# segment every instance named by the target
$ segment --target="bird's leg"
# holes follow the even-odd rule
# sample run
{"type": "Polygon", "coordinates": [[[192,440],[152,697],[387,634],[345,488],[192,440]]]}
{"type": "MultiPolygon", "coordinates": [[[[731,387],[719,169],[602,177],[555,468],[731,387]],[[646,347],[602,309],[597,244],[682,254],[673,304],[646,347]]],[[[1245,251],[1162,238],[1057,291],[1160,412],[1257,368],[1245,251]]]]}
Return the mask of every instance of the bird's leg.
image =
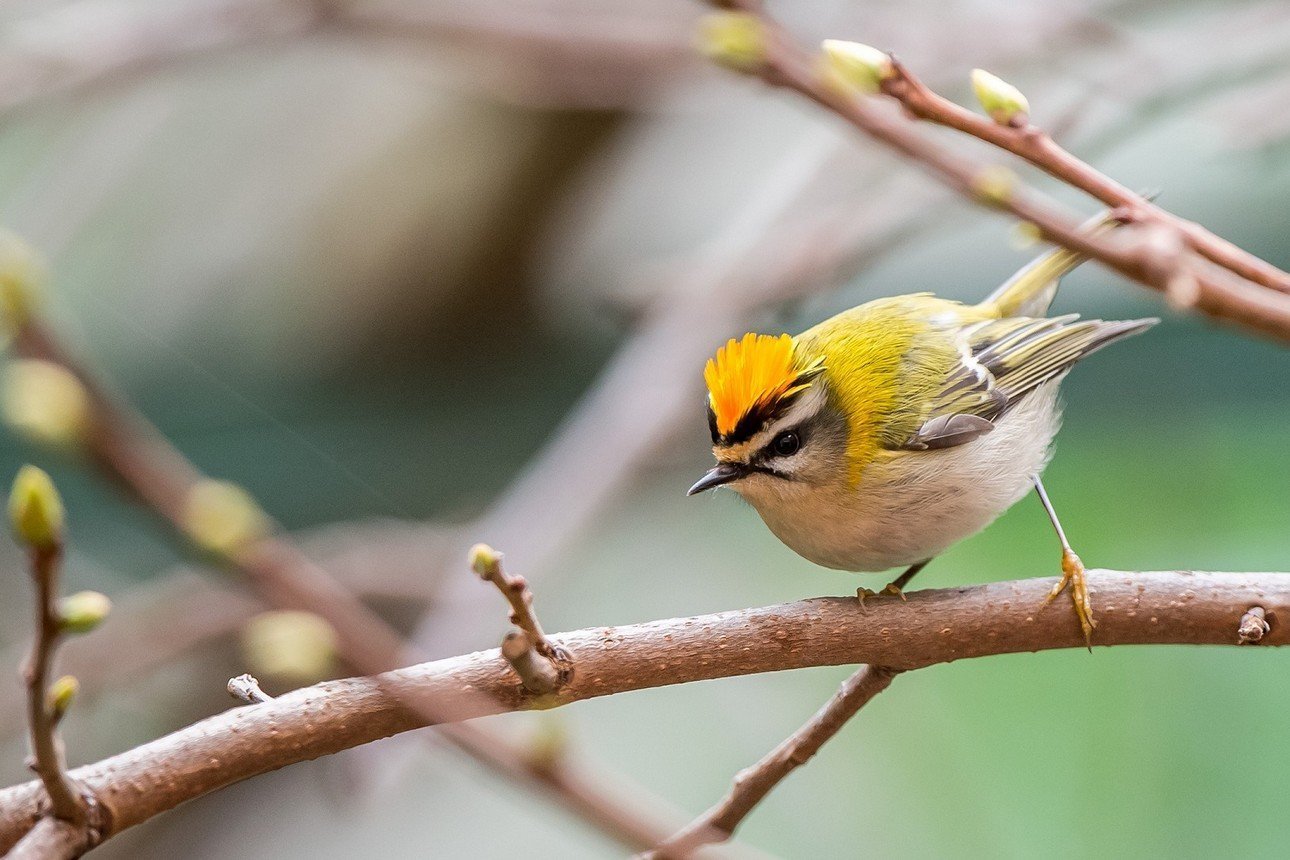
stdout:
{"type": "Polygon", "coordinates": [[[930,558],[914,564],[905,570],[902,574],[882,589],[882,593],[896,595],[905,600],[903,589],[913,577],[919,573],[931,560],[930,558]]]}
{"type": "Polygon", "coordinates": [[[1062,577],[1050,592],[1045,601],[1045,606],[1059,595],[1069,585],[1071,589],[1071,596],[1087,645],[1091,652],[1091,636],[1097,622],[1093,619],[1084,566],[1079,557],[1072,549],[1040,478],[1037,474],[1033,479],[1034,486],[1042,504],[1056,532],[1062,547],[1062,577]]]}
{"type": "Polygon", "coordinates": [[[879,592],[875,592],[871,589],[862,587],[857,589],[857,597],[863,610],[865,600],[870,597],[874,597],[884,594],[898,596],[902,601],[906,600],[903,590],[904,586],[932,560],[927,558],[926,560],[913,564],[894,580],[888,584],[879,592]]]}

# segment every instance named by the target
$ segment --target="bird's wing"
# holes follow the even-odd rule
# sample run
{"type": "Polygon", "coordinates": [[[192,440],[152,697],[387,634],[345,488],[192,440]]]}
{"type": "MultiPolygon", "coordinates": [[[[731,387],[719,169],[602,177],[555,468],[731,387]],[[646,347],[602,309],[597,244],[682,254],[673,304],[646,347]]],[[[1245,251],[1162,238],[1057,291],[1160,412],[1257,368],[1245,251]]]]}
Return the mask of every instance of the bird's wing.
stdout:
{"type": "Polygon", "coordinates": [[[1066,372],[1074,363],[1116,340],[1142,331],[1159,321],[1154,319],[1122,321],[1080,320],[1076,314],[1049,318],[1005,318],[967,324],[953,333],[959,352],[959,360],[935,393],[923,424],[900,447],[913,450],[944,448],[966,443],[992,430],[995,421],[1030,391],[1066,372]]]}

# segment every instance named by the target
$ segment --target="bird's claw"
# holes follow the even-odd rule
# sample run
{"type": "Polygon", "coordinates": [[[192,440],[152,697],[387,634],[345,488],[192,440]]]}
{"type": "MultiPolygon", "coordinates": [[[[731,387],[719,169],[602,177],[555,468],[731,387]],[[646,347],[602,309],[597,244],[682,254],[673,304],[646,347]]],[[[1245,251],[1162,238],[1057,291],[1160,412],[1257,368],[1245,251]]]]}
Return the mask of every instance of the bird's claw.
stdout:
{"type": "Polygon", "coordinates": [[[902,602],[907,602],[907,598],[903,591],[893,582],[887,584],[881,591],[877,591],[864,587],[857,588],[856,595],[862,612],[867,610],[865,601],[870,598],[875,598],[887,595],[896,596],[900,598],[902,602]]]}
{"type": "Polygon", "coordinates": [[[1070,550],[1064,550],[1062,560],[1062,577],[1049,593],[1044,602],[1046,606],[1070,585],[1071,597],[1087,646],[1091,652],[1091,637],[1097,622],[1093,617],[1084,566],[1079,556],[1070,550]]]}
{"type": "Polygon", "coordinates": [[[881,593],[896,596],[900,598],[902,602],[907,602],[907,598],[902,589],[893,582],[888,584],[882,589],[881,593]]]}

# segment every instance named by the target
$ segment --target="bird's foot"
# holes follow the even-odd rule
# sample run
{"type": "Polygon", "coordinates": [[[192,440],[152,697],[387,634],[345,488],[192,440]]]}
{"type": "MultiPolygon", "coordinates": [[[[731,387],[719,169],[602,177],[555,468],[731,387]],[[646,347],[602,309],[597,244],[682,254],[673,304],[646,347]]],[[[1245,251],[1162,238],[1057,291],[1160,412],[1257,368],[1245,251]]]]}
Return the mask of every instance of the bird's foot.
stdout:
{"type": "Polygon", "coordinates": [[[907,598],[903,591],[895,582],[890,582],[881,590],[880,594],[893,595],[899,597],[902,602],[907,602],[907,598]]]}
{"type": "Polygon", "coordinates": [[[1091,652],[1091,639],[1096,623],[1093,617],[1084,566],[1078,555],[1068,549],[1063,552],[1062,563],[1062,577],[1050,592],[1045,600],[1045,606],[1070,586],[1072,601],[1084,635],[1086,645],[1091,652]]]}
{"type": "Polygon", "coordinates": [[[862,610],[866,609],[865,601],[869,598],[874,598],[886,595],[897,596],[903,601],[907,601],[907,598],[902,590],[894,581],[886,585],[882,590],[876,592],[870,588],[861,587],[857,589],[856,595],[862,610]]]}

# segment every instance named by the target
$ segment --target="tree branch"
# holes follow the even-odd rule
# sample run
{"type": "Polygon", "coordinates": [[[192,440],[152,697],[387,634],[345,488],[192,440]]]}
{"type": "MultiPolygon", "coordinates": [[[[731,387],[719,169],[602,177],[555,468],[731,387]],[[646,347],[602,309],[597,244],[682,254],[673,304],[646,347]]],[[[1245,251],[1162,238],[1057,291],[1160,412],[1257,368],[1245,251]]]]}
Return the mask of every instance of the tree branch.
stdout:
{"type": "MultiPolygon", "coordinates": [[[[624,692],[718,678],[809,667],[866,663],[900,671],[971,657],[1084,646],[1082,631],[1068,612],[1041,604],[1055,580],[1050,577],[916,592],[907,599],[870,600],[863,612],[854,598],[818,598],[769,607],[616,627],[596,627],[550,637],[553,643],[578,653],[579,671],[555,695],[537,696],[519,685],[497,649],[417,665],[373,678],[352,678],[297,690],[258,706],[235,709],[71,774],[90,788],[109,811],[110,836],[184,802],[243,779],[426,725],[423,715],[408,704],[429,701],[451,705],[456,718],[465,719],[540,706],[545,708],[624,692]]],[[[1270,627],[1260,644],[1279,645],[1290,642],[1290,628],[1278,621],[1290,612],[1290,575],[1279,573],[1126,572],[1098,570],[1087,573],[1100,609],[1098,646],[1137,644],[1238,644],[1241,621],[1252,605],[1263,608],[1270,627]]],[[[40,783],[30,783],[0,791],[0,851],[15,843],[39,816],[40,783]]]]}
{"type": "Polygon", "coordinates": [[[529,691],[542,694],[553,693],[573,672],[572,655],[566,650],[553,645],[546,636],[533,608],[533,594],[525,577],[507,574],[502,566],[502,555],[483,543],[474,545],[470,553],[471,566],[481,579],[494,585],[512,607],[508,618],[519,629],[510,631],[503,641],[500,651],[529,691]]]}
{"type": "Polygon", "coordinates": [[[882,92],[896,99],[911,115],[970,135],[1020,157],[1054,177],[1092,196],[1110,207],[1121,210],[1136,220],[1161,224],[1179,232],[1190,247],[1209,260],[1247,280],[1284,293],[1290,293],[1290,275],[1195,223],[1175,216],[1078,158],[1055,142],[1047,132],[1022,115],[1016,124],[1001,124],[957,104],[931,90],[902,63],[892,57],[892,76],[881,82],[882,92]]]}
{"type": "Polygon", "coordinates": [[[525,577],[508,574],[502,567],[502,555],[485,544],[475,544],[470,553],[471,565],[480,578],[496,587],[511,606],[509,620],[527,635],[527,640],[544,656],[553,658],[555,650],[545,634],[533,608],[533,594],[525,577]]]}
{"type": "Polygon", "coordinates": [[[899,670],[865,665],[858,670],[843,683],[835,694],[809,721],[755,764],[737,774],[728,793],[720,802],[654,850],[643,855],[648,858],[688,857],[699,848],[733,832],[762,799],[793,771],[808,762],[826,742],[833,738],[851,718],[875,696],[888,687],[899,670]]]}
{"type": "MultiPolygon", "coordinates": [[[[1141,284],[1170,295],[1173,300],[1212,317],[1290,343],[1290,295],[1268,290],[1183,248],[1181,234],[1160,223],[1145,225],[1137,237],[1088,235],[1079,231],[1079,222],[1047,198],[1028,189],[1010,171],[951,152],[917,131],[913,119],[884,111],[871,97],[857,96],[820,71],[821,64],[760,10],[741,13],[755,16],[763,30],[758,61],[749,68],[768,83],[800,93],[903,156],[923,166],[956,191],[984,205],[1005,210],[1034,225],[1041,237],[1091,258],[1141,284]],[[1178,235],[1179,242],[1170,241],[1170,235],[1178,235]]],[[[748,9],[758,4],[741,1],[718,4],[748,9]]]]}

